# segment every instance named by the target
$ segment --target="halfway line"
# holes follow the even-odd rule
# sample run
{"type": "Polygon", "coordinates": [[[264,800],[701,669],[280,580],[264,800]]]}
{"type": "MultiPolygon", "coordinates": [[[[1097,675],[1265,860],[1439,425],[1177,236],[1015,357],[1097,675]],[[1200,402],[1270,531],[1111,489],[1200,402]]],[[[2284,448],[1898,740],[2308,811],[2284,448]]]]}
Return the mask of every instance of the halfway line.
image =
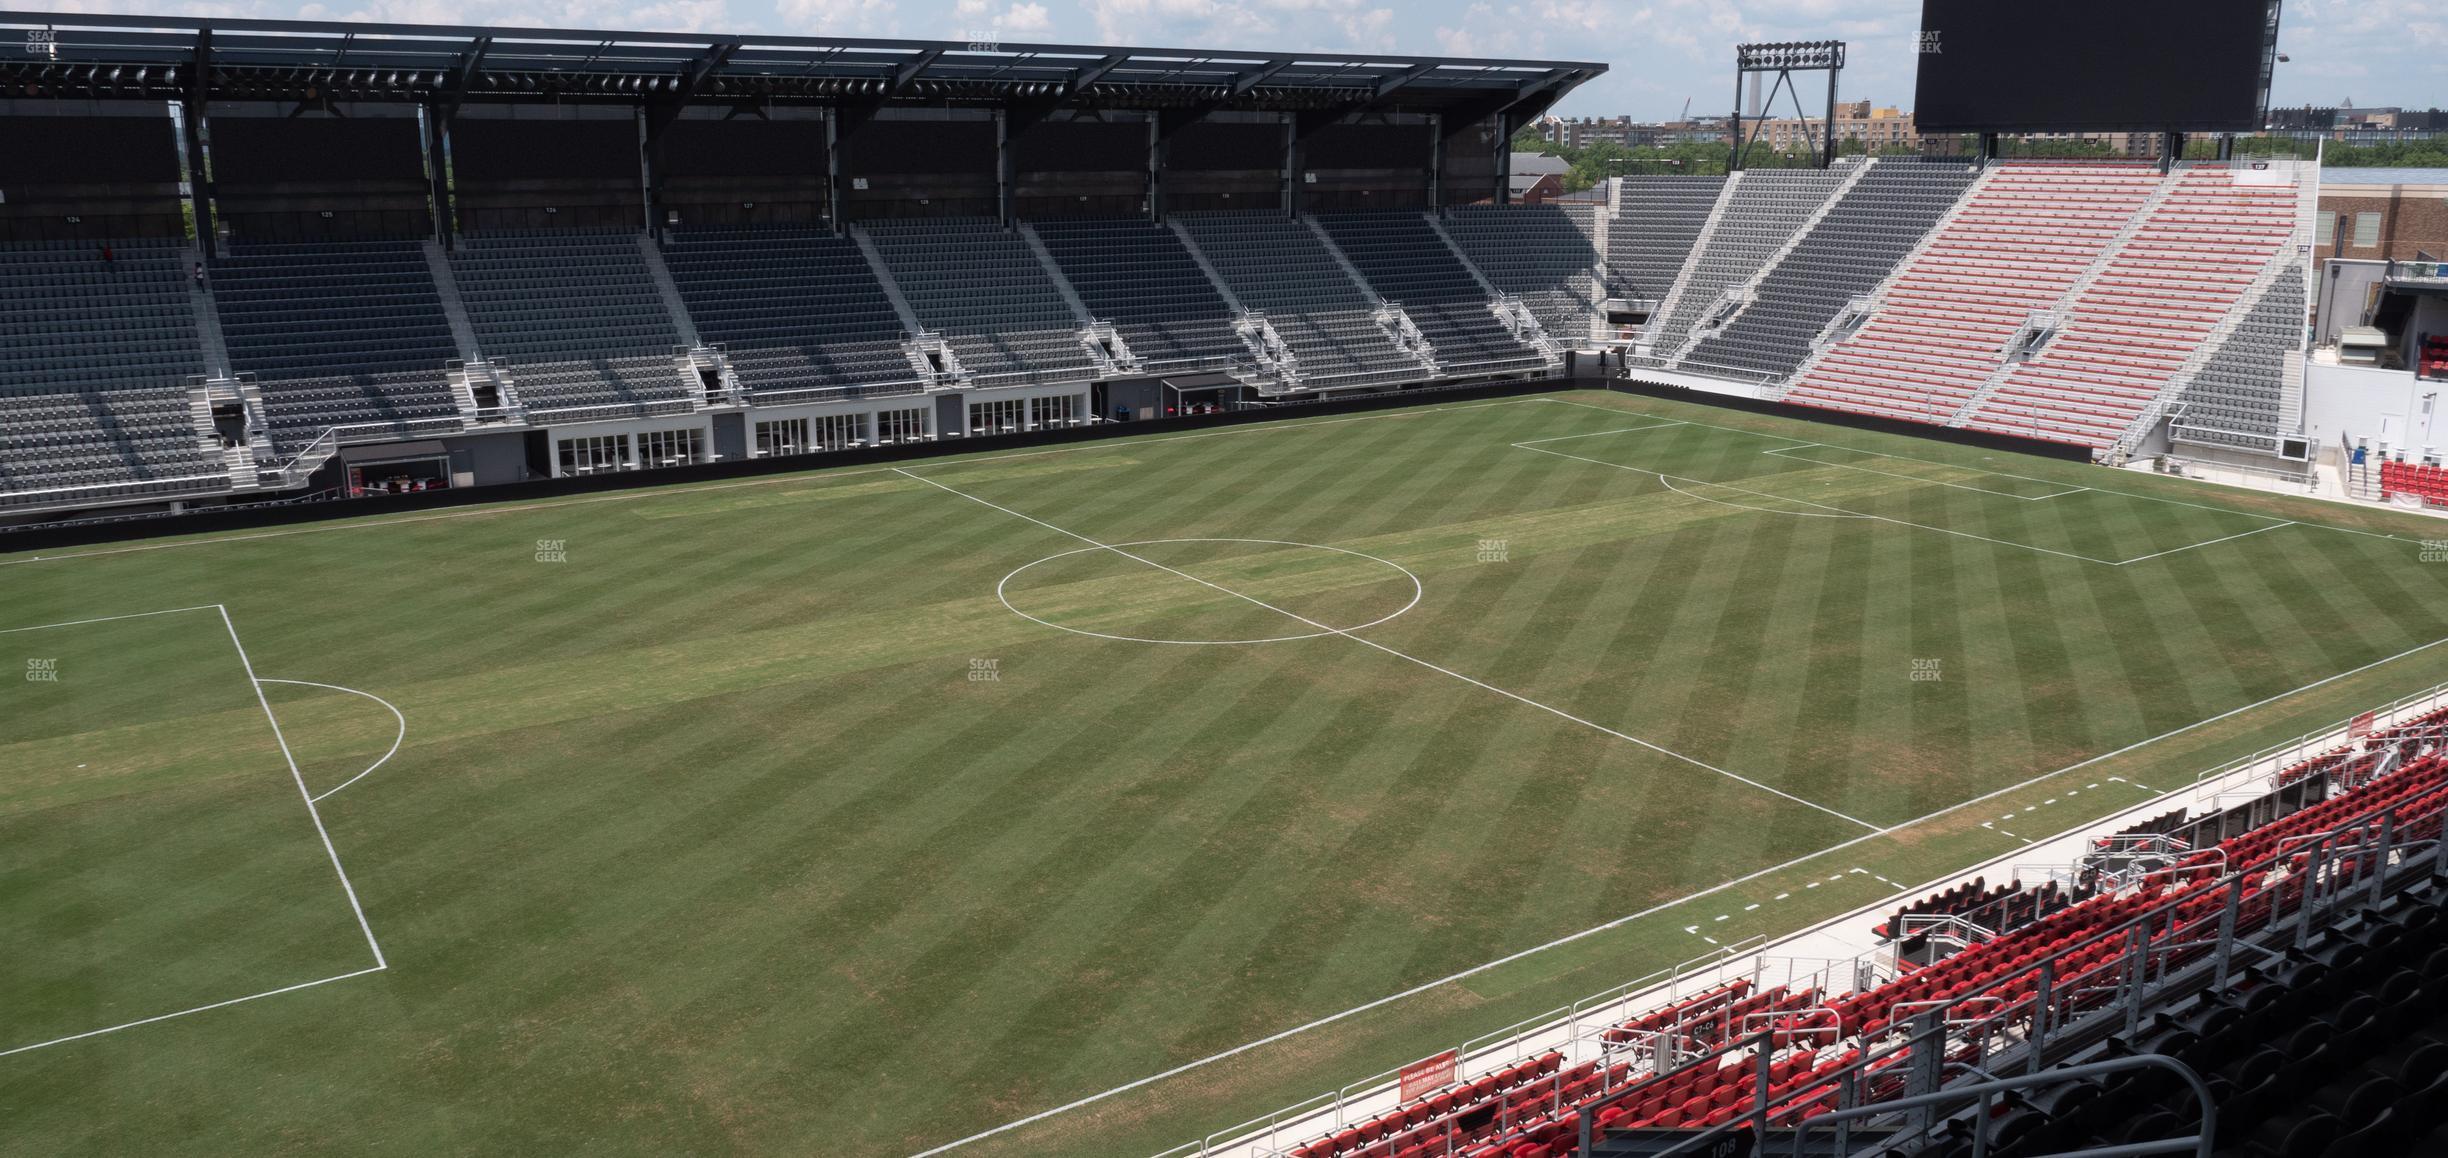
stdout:
{"type": "Polygon", "coordinates": [[[896,472],[968,500],[1152,568],[1166,572],[1294,620],[1324,633],[1340,636],[1373,649],[1570,721],[1848,822],[1873,832],[1881,831],[1880,826],[1631,735],[1616,730],[1392,648],[1212,582],[967,493],[928,478],[895,468],[896,472]]]}

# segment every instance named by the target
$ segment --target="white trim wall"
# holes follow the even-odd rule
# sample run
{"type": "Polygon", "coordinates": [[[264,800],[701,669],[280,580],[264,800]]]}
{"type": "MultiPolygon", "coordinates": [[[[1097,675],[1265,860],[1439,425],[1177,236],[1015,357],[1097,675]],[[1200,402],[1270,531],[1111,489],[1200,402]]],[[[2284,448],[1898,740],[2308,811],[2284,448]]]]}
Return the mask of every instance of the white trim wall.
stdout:
{"type": "Polygon", "coordinates": [[[655,417],[607,420],[544,427],[548,446],[547,463],[553,477],[563,477],[560,462],[561,442],[571,439],[628,435],[630,442],[628,470],[646,469],[639,461],[642,435],[649,432],[695,429],[705,450],[699,461],[714,461],[714,437],[708,412],[699,412],[655,417]]]}

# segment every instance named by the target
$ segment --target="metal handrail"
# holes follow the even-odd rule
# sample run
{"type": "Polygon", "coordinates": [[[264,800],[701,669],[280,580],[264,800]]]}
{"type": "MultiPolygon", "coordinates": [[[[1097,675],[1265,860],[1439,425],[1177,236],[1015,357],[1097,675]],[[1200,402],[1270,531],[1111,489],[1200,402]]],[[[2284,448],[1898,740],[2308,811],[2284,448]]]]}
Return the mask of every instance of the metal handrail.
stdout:
{"type": "MultiPolygon", "coordinates": [[[[2116,1158],[2191,1150],[2199,1158],[2210,1158],[2217,1131],[2218,1109],[2206,1080],[2189,1065],[2173,1057],[2156,1053],[2136,1054],[2011,1077],[1986,1079],[1980,1082],[1879,1101],[1869,1105],[1835,1108],[1796,1124],[1797,1135],[1817,1129],[1840,1127],[1850,1122],[1887,1116],[1898,1111],[1972,1100],[1981,1107],[1983,1128],[1974,1132],[1974,1157],[1987,1158],[1987,1114],[1993,1095],[2029,1087],[2082,1080],[2095,1076],[2148,1067],[2169,1069],[2191,1086],[2201,1119],[2200,1128],[2192,1135],[2155,1142],[2131,1143],[2066,1152],[2056,1158],[2116,1158]]],[[[1693,1151],[1700,1144],[1731,1133],[1738,1124],[1729,1122],[1702,1132],[1658,1154],[1656,1158],[1693,1151]]],[[[1581,1125],[1581,1152],[1588,1153],[1594,1140],[1592,1127],[1586,1117],[1581,1125]]]]}

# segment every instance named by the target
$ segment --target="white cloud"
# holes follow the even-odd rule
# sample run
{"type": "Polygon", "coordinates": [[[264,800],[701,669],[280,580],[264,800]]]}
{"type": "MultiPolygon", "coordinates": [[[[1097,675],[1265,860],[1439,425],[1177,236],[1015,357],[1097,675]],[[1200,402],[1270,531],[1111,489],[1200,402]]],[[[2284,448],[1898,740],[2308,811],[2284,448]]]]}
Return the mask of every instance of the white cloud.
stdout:
{"type": "Polygon", "coordinates": [[[1083,6],[1095,22],[1101,42],[1113,44],[1145,44],[1167,46],[1211,46],[1219,48],[1256,48],[1273,39],[1277,24],[1260,9],[1277,6],[1265,2],[1245,3],[1228,0],[1085,0],[1083,6]]]}
{"type": "Polygon", "coordinates": [[[999,40],[1045,40],[1053,37],[1054,24],[1046,4],[1030,2],[1012,2],[997,10],[996,0],[958,0],[952,11],[952,26],[942,33],[948,38],[964,40],[988,39],[999,40]]]}
{"type": "Polygon", "coordinates": [[[896,0],[776,0],[775,11],[781,25],[771,30],[781,33],[799,35],[891,36],[899,31],[896,0]]]}

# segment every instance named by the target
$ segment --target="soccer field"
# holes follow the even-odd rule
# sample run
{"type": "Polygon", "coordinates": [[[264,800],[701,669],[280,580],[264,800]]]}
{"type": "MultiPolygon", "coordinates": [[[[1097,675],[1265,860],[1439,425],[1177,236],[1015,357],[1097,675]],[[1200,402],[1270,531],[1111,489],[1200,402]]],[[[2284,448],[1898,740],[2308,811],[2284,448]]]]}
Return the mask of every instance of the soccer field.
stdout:
{"type": "Polygon", "coordinates": [[[2447,677],[2448,566],[2422,561],[2432,520],[1639,397],[1580,392],[101,547],[0,563],[0,1152],[705,1153],[912,1154],[1119,1091],[973,1142],[959,1154],[1145,1155],[1749,936],[1787,931],[2141,801],[2199,769],[2447,677]]]}

